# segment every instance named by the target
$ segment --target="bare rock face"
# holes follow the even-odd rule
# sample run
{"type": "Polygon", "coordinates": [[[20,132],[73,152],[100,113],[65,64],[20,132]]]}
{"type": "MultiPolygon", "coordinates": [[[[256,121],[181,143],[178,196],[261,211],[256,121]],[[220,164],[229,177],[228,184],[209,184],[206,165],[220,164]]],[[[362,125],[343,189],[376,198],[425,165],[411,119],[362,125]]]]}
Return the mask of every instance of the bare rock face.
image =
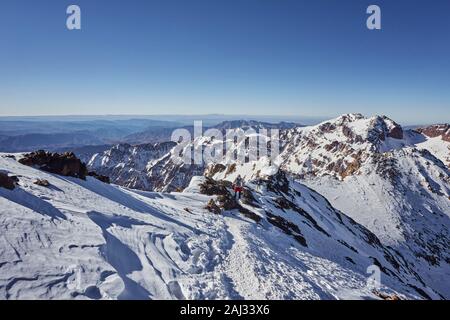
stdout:
{"type": "Polygon", "coordinates": [[[391,128],[389,130],[387,136],[396,139],[403,139],[403,130],[401,126],[395,123],[394,123],[395,125],[391,128]]]}
{"type": "Polygon", "coordinates": [[[369,128],[368,137],[371,142],[376,144],[379,141],[384,141],[387,139],[385,138],[403,139],[403,129],[399,124],[385,116],[376,116],[371,120],[371,124],[369,128]]]}
{"type": "Polygon", "coordinates": [[[24,165],[36,167],[44,171],[64,176],[69,176],[79,178],[85,180],[88,173],[88,171],[85,164],[80,161],[72,152],[67,152],[63,154],[53,153],[48,152],[41,150],[24,155],[26,156],[19,160],[19,162],[24,165]]]}
{"type": "Polygon", "coordinates": [[[417,129],[417,131],[431,138],[441,136],[444,141],[450,142],[450,124],[439,124],[437,125],[433,125],[428,127],[422,128],[417,129]]]}
{"type": "Polygon", "coordinates": [[[14,189],[16,185],[16,181],[13,177],[9,177],[8,174],[1,172],[0,173],[0,187],[10,190],[12,190],[14,189]]]}

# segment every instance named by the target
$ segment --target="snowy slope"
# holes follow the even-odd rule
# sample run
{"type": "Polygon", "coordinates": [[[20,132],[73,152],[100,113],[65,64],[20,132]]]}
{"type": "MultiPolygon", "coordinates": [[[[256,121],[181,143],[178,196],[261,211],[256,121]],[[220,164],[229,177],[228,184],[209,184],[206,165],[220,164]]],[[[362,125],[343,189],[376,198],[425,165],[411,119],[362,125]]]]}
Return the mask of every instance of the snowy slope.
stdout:
{"type": "Polygon", "coordinates": [[[249,185],[255,203],[241,205],[261,218],[258,223],[235,210],[229,210],[217,216],[204,208],[208,201],[217,197],[199,194],[204,178],[196,178],[185,192],[168,194],[129,190],[118,186],[105,184],[90,177],[86,181],[46,173],[20,164],[13,159],[0,156],[0,167],[11,175],[17,175],[21,184],[12,191],[0,188],[0,299],[185,299],[243,298],[248,299],[309,299],[376,298],[370,287],[366,286],[368,266],[377,263],[382,267],[382,291],[397,294],[404,298],[439,298],[431,289],[422,285],[418,279],[391,250],[382,246],[374,235],[333,208],[320,195],[297,183],[288,184],[283,176],[249,185]],[[49,180],[50,187],[41,187],[33,183],[37,178],[49,180]],[[290,210],[282,207],[281,199],[291,198],[290,210]],[[280,183],[286,194],[273,188],[280,183]]]}
{"type": "Polygon", "coordinates": [[[425,141],[417,143],[416,146],[421,149],[426,149],[450,168],[450,142],[442,140],[442,138],[440,137],[435,137],[429,138],[427,137],[425,141]]]}

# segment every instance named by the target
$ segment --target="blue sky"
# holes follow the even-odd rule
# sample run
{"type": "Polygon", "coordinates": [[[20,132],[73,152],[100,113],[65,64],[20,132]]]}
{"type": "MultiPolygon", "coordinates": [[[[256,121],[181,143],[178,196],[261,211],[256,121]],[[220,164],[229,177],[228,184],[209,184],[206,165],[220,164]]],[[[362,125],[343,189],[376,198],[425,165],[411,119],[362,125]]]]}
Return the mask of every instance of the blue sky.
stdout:
{"type": "Polygon", "coordinates": [[[124,1],[102,0],[1,0],[0,12],[0,115],[101,114],[228,114],[334,116],[343,113],[386,114],[405,124],[450,121],[450,0],[398,0],[392,1],[338,0],[134,0],[124,1]],[[382,9],[382,31],[369,31],[366,27],[366,7],[377,3],[382,9]],[[80,5],[82,12],[82,31],[66,30],[66,7],[71,4],[80,5]]]}

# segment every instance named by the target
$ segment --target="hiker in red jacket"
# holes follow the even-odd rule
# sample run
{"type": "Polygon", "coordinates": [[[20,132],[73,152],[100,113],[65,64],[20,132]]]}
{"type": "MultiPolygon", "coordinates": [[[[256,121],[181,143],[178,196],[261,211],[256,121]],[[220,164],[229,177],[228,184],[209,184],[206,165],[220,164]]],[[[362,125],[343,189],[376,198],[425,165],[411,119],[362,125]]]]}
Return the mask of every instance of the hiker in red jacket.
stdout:
{"type": "Polygon", "coordinates": [[[235,198],[236,196],[239,200],[241,196],[241,192],[243,191],[243,180],[241,176],[239,174],[238,176],[234,182],[233,187],[233,188],[235,192],[235,198]]]}

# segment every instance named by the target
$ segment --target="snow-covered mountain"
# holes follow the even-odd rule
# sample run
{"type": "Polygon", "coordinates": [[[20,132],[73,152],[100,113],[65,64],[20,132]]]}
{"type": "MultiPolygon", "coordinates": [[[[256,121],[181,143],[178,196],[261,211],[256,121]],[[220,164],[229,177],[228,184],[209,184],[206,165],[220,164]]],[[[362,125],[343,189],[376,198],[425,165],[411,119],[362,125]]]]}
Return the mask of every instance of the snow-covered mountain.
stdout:
{"type": "Polygon", "coordinates": [[[430,137],[418,131],[403,131],[399,125],[385,117],[366,118],[357,114],[348,114],[312,127],[289,130],[284,137],[286,144],[279,161],[280,166],[323,195],[337,208],[341,210],[376,234],[383,243],[398,251],[423,279],[444,296],[449,299],[450,259],[449,253],[450,235],[450,171],[441,160],[449,156],[449,151],[444,151],[448,145],[440,136],[430,137]]]}
{"type": "MultiPolygon", "coordinates": [[[[365,117],[359,114],[347,114],[314,126],[287,128],[281,131],[281,154],[272,162],[266,157],[243,164],[228,164],[225,160],[203,165],[179,164],[174,160],[175,144],[170,142],[135,146],[122,144],[94,156],[88,164],[89,169],[110,177],[112,182],[123,187],[105,185],[90,178],[86,182],[71,178],[49,177],[56,180],[50,183],[65,192],[64,201],[54,199],[62,194],[39,189],[29,183],[23,187],[28,193],[43,192],[42,198],[65,215],[64,207],[87,208],[82,213],[99,212],[105,216],[113,216],[113,222],[97,222],[105,240],[111,234],[139,257],[139,271],[129,269],[132,281],[143,287],[152,297],[191,298],[326,298],[373,297],[372,290],[360,289],[366,268],[372,263],[381,267],[387,292],[410,298],[450,298],[449,284],[450,274],[450,184],[448,126],[442,125],[414,130],[404,130],[399,124],[384,116],[365,117]],[[173,258],[164,244],[140,244],[143,238],[135,239],[134,228],[148,232],[147,223],[172,232],[179,248],[175,251],[194,256],[190,258],[173,258]],[[242,204],[229,200],[230,184],[239,173],[247,183],[242,204]],[[205,229],[220,240],[205,237],[199,246],[206,249],[198,254],[182,245],[203,234],[205,229]],[[167,215],[172,219],[168,226],[164,222],[142,218],[149,206],[157,211],[160,218],[167,215]],[[171,268],[152,260],[146,248],[165,258],[169,255],[171,268]],[[157,268],[161,282],[142,280],[147,269],[157,268]],[[186,268],[197,268],[199,258],[204,265],[198,273],[188,273],[186,268]],[[69,197],[73,192],[82,194],[83,204],[69,197]],[[176,294],[168,289],[175,273],[176,294]],[[136,225],[124,223],[121,216],[138,221],[136,225]],[[179,225],[189,225],[191,231],[176,231],[179,225]],[[146,191],[179,191],[183,193],[155,193],[146,191]],[[98,195],[84,196],[85,188],[98,195]],[[224,209],[223,216],[211,214],[224,209]],[[220,261],[208,264],[216,255],[220,261]],[[53,205],[55,201],[69,204],[53,205]],[[328,272],[340,277],[329,276],[328,272]]],[[[105,253],[106,241],[99,253],[118,273],[118,282],[135,287],[121,269],[124,262],[105,253]]],[[[4,158],[4,164],[11,173],[35,178],[43,173],[18,165],[11,159],[4,158]]],[[[199,137],[183,148],[184,153],[214,145],[215,139],[199,137]]],[[[143,297],[135,292],[128,295],[123,288],[107,295],[98,284],[96,297],[109,297],[143,297]]],[[[246,155],[251,151],[245,140],[232,146],[233,150],[243,149],[246,155]]],[[[81,224],[95,222],[89,213],[81,224]]],[[[23,205],[18,196],[12,201],[23,205]]],[[[234,126],[224,124],[224,130],[234,126]]]]}
{"type": "MultiPolygon", "coordinates": [[[[440,160],[449,165],[450,149],[450,142],[446,141],[446,135],[437,135],[443,130],[431,130],[432,127],[416,130],[403,130],[401,126],[385,116],[378,116],[367,118],[360,114],[347,114],[315,126],[302,127],[289,123],[274,124],[252,121],[226,121],[214,127],[220,130],[238,129],[280,129],[282,152],[277,162],[288,172],[295,174],[299,178],[322,176],[331,176],[341,179],[358,171],[362,163],[370,158],[377,162],[380,154],[408,147],[427,150],[440,160]]],[[[95,154],[88,163],[89,168],[111,177],[114,182],[122,186],[149,191],[172,191],[185,188],[193,176],[202,175],[207,165],[176,164],[173,160],[173,148],[175,143],[162,143],[137,145],[119,144],[99,154],[95,154]]],[[[198,138],[186,147],[185,151],[202,148],[211,144],[210,139],[198,138]]],[[[232,146],[236,149],[242,146],[232,146]]]]}
{"type": "MultiPolygon", "coordinates": [[[[149,191],[174,191],[184,189],[190,182],[192,177],[203,174],[206,168],[207,164],[178,163],[174,160],[173,149],[176,144],[171,142],[159,143],[143,144],[134,146],[129,144],[119,144],[106,151],[94,155],[88,163],[90,169],[105,175],[109,176],[114,183],[131,188],[149,191]]],[[[242,120],[225,121],[211,127],[225,133],[226,130],[235,130],[240,129],[245,130],[252,129],[256,131],[263,129],[269,130],[274,129],[284,130],[296,127],[294,123],[282,122],[275,124],[265,122],[242,120]]],[[[202,137],[198,137],[185,147],[185,152],[192,148],[201,148],[211,143],[211,141],[202,137]]],[[[184,127],[190,131],[193,131],[193,128],[184,127]]],[[[238,145],[233,147],[237,149],[238,145]]]]}
{"type": "Polygon", "coordinates": [[[286,131],[282,139],[286,143],[280,162],[287,171],[297,174],[301,177],[312,177],[329,175],[343,180],[346,176],[355,174],[367,160],[397,150],[412,148],[428,150],[437,158],[446,163],[450,154],[449,143],[438,135],[430,137],[419,131],[409,130],[403,130],[401,126],[385,116],[378,116],[367,118],[359,114],[347,114],[315,126],[294,129],[286,131]]]}
{"type": "Polygon", "coordinates": [[[134,146],[127,144],[119,144],[114,146],[110,149],[94,155],[88,163],[88,167],[103,175],[109,176],[114,183],[131,188],[143,190],[158,190],[161,185],[165,186],[167,180],[167,176],[166,172],[160,172],[156,169],[162,164],[170,160],[170,151],[176,144],[172,142],[162,142],[164,143],[145,144],[134,146]]]}
{"type": "Polygon", "coordinates": [[[0,155],[0,165],[6,175],[19,184],[12,190],[0,187],[0,298],[5,299],[186,299],[216,299],[220,298],[247,299],[333,299],[394,297],[407,298],[440,298],[436,292],[426,285],[396,251],[382,244],[374,234],[331,206],[327,200],[307,187],[290,179],[281,170],[249,181],[242,200],[237,203],[230,192],[230,182],[197,176],[182,193],[158,193],[133,190],[103,183],[91,177],[85,180],[48,173],[19,163],[14,158],[0,155]],[[381,287],[375,291],[367,282],[367,267],[381,269],[381,287]],[[37,179],[48,183],[36,184],[37,179]]]}

